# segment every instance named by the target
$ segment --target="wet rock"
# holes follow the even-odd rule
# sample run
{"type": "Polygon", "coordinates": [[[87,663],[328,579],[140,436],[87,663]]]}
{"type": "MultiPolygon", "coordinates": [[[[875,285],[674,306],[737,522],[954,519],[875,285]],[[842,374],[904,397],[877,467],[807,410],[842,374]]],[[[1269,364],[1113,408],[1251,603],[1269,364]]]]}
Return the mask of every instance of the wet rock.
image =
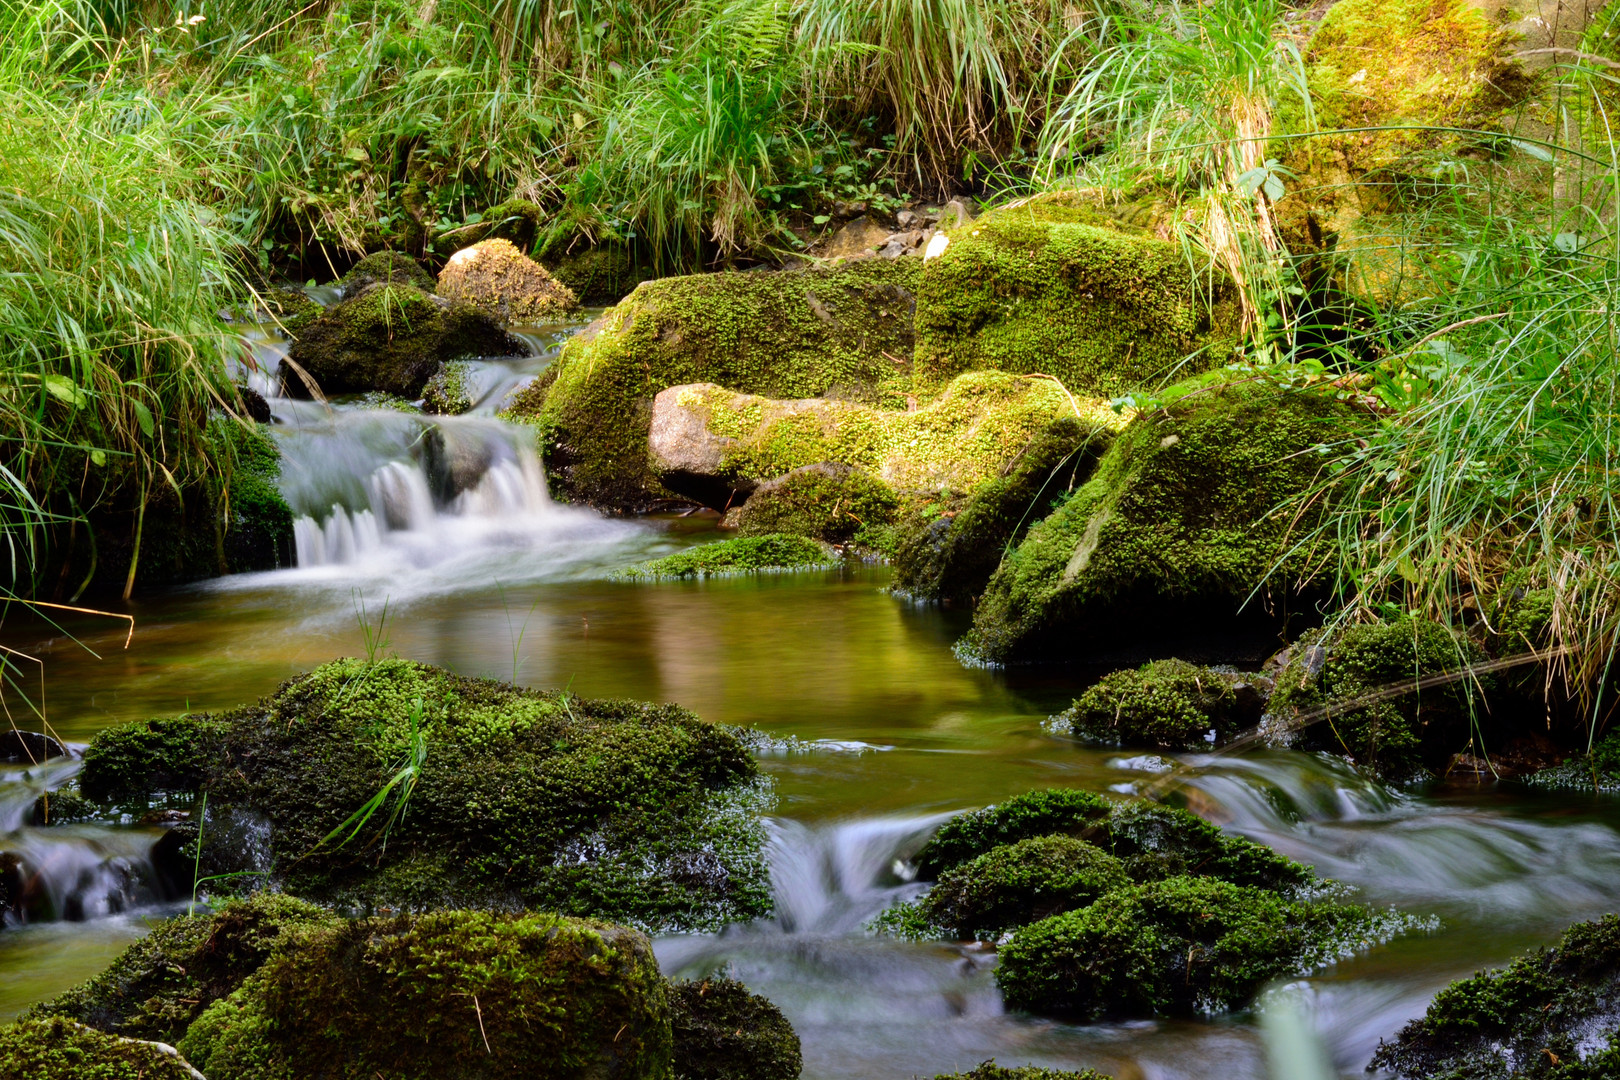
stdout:
{"type": "Polygon", "coordinates": [[[555,321],[580,306],[572,290],[554,279],[546,269],[526,256],[510,242],[502,239],[490,239],[460,250],[450,257],[438,276],[437,293],[446,299],[465,302],[504,323],[533,324],[555,321]]]}
{"type": "Polygon", "coordinates": [[[684,1080],[797,1080],[803,1068],[799,1038],[778,1008],[767,999],[749,992],[741,983],[727,979],[706,979],[701,981],[676,983],[670,987],[670,1007],[672,1019],[674,1075],[684,1080]]]}
{"type": "Polygon", "coordinates": [[[574,292],[582,304],[610,306],[619,303],[644,281],[655,279],[658,275],[652,267],[638,260],[633,252],[624,246],[604,244],[578,251],[545,257],[544,264],[555,279],[574,292]]]}
{"type": "Polygon", "coordinates": [[[997,848],[942,873],[937,884],[918,904],[921,916],[957,939],[979,938],[994,941],[1007,931],[1068,910],[1088,906],[1103,895],[1130,882],[1121,860],[1078,838],[1062,835],[1034,837],[997,848]]]}
{"type": "Polygon", "coordinates": [[[894,520],[899,501],[891,486],[853,467],[831,461],[798,468],[778,478],[760,483],[743,506],[736,522],[742,536],[789,534],[841,545],[856,541],[869,548],[883,548],[889,542],[885,530],[894,520]]]}
{"type": "Polygon", "coordinates": [[[344,299],[352,298],[369,288],[378,285],[404,286],[431,293],[435,286],[434,277],[414,259],[404,253],[395,251],[381,251],[362,258],[339,280],[344,299]]]}
{"type": "Polygon", "coordinates": [[[37,764],[56,757],[65,756],[66,751],[59,741],[49,735],[12,728],[8,730],[0,730],[0,762],[15,764],[37,764]]]}
{"type": "Polygon", "coordinates": [[[430,415],[461,415],[470,410],[475,404],[471,397],[468,383],[469,377],[468,365],[463,361],[452,361],[443,365],[438,372],[429,379],[423,389],[422,411],[430,415]]]}
{"type": "Polygon", "coordinates": [[[1055,724],[1086,740],[1102,745],[1173,750],[1203,750],[1232,736],[1236,731],[1259,721],[1263,702],[1250,683],[1233,676],[1178,660],[1154,661],[1138,669],[1112,672],[1083,693],[1071,707],[1053,718],[1055,724]],[[1241,683],[1247,691],[1241,699],[1237,687],[1241,683]]]}
{"type": "Polygon", "coordinates": [[[998,1066],[993,1060],[984,1062],[969,1072],[956,1074],[938,1074],[933,1080],[1109,1080],[1107,1076],[1090,1069],[1075,1071],[1050,1069],[1034,1066],[1008,1067],[998,1066]]]}
{"type": "Polygon", "coordinates": [[[464,433],[449,431],[438,425],[433,425],[423,436],[424,469],[435,498],[442,503],[448,503],[460,494],[477,486],[487,474],[494,461],[494,448],[484,438],[469,438],[464,433]]]}
{"type": "Polygon", "coordinates": [[[270,423],[272,418],[272,411],[266,399],[256,390],[250,387],[236,387],[242,403],[245,414],[252,420],[258,423],[270,423]]]}
{"type": "Polygon", "coordinates": [[[300,289],[279,287],[268,290],[261,295],[262,304],[256,322],[273,322],[293,337],[305,326],[319,316],[324,308],[300,289]]]}
{"type": "Polygon", "coordinates": [[[35,801],[30,818],[32,824],[37,827],[69,824],[97,819],[106,815],[103,809],[81,795],[76,788],[70,786],[43,794],[35,801]]]}
{"type": "Polygon", "coordinates": [[[0,1076],[30,1080],[204,1080],[203,1076],[169,1045],[116,1037],[61,1019],[20,1022],[0,1030],[0,1076]]]}

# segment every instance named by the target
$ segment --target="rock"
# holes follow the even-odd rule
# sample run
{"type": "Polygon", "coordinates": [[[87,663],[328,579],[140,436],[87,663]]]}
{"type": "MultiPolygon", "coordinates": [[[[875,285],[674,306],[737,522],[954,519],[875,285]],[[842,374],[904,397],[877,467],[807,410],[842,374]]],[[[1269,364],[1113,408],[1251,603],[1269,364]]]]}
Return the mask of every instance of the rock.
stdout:
{"type": "Polygon", "coordinates": [[[761,483],[744,503],[736,523],[742,536],[789,534],[841,545],[856,541],[869,548],[882,548],[887,542],[884,529],[893,522],[899,501],[891,486],[841,462],[825,462],[796,469],[779,478],[761,483]]]}
{"type": "Polygon", "coordinates": [[[877,249],[877,255],[881,258],[897,258],[914,252],[925,243],[925,234],[920,230],[908,230],[888,235],[877,249]]]}
{"type": "Polygon", "coordinates": [[[1215,655],[1209,658],[1257,660],[1264,656],[1287,609],[1267,615],[1256,591],[1278,603],[1312,588],[1317,570],[1292,543],[1315,526],[1312,511],[1273,513],[1317,484],[1322,458],[1313,448],[1342,439],[1361,422],[1359,414],[1327,392],[1282,390],[1263,383],[1211,384],[1163,408],[1138,415],[1116,439],[1089,480],[1059,509],[1033,528],[994,573],[976,610],[973,628],[958,647],[965,655],[992,663],[1063,658],[1078,648],[1124,657],[1150,640],[1163,655],[1167,626],[1215,655]]]}
{"type": "Polygon", "coordinates": [[[770,893],[755,805],[761,793],[755,762],[737,736],[674,706],[581,699],[458,676],[400,659],[340,660],[288,681],[271,698],[230,712],[137,722],[103,730],[87,749],[80,785],[88,798],[140,804],[159,791],[209,792],[209,815],[231,815],[240,828],[204,830],[202,858],[232,870],[268,870],[267,882],[295,894],[360,910],[416,910],[471,905],[597,915],[657,930],[709,929],[769,912],[770,893]],[[372,818],[350,818],[381,792],[390,793],[372,818]],[[361,830],[345,845],[326,839],[338,828],[361,830]]]}
{"type": "Polygon", "coordinates": [[[838,565],[834,553],[824,545],[807,537],[773,534],[762,536],[740,537],[696,546],[667,556],[620,570],[614,575],[627,579],[686,578],[702,578],[768,571],[823,569],[838,565]]]}
{"type": "MultiPolygon", "coordinates": [[[[468,356],[515,355],[523,350],[494,319],[465,303],[444,300],[413,287],[380,285],[369,287],[326,311],[303,331],[289,352],[290,359],[305,370],[327,395],[345,392],[382,391],[411,399],[419,397],[426,382],[444,362],[468,356]]],[[[289,394],[309,396],[303,380],[283,366],[282,382],[289,394]]]]}
{"type": "Polygon", "coordinates": [[[902,210],[896,216],[896,221],[901,231],[907,231],[921,226],[923,220],[913,210],[902,210]]]}
{"type": "Polygon", "coordinates": [[[430,377],[423,388],[422,411],[430,415],[461,415],[470,410],[475,403],[471,398],[468,383],[468,365],[463,361],[451,361],[442,365],[437,373],[430,377]]]}
{"type": "MultiPolygon", "coordinates": [[[[425,432],[422,440],[423,452],[423,467],[433,493],[440,503],[448,503],[464,492],[476,487],[487,474],[494,461],[494,448],[481,433],[470,433],[435,424],[425,432]]],[[[396,527],[408,527],[410,523],[402,521],[396,527]]]]}
{"type": "Polygon", "coordinates": [[[919,388],[937,387],[964,371],[993,368],[1019,374],[1042,373],[1060,379],[1072,392],[1107,398],[1224,365],[1238,339],[1239,318],[1236,292],[1227,282],[1191,272],[1180,246],[1108,216],[1081,199],[1058,194],[1018,201],[950,232],[944,249],[926,261],[918,293],[916,371],[919,388]]]}
{"type": "Polygon", "coordinates": [[[731,979],[706,979],[701,981],[672,984],[669,997],[672,1022],[674,1075],[684,1080],[798,1080],[802,1069],[800,1039],[777,1007],[731,979]]]}
{"type": "Polygon", "coordinates": [[[458,251],[450,257],[438,276],[437,289],[439,295],[453,301],[463,301],[504,323],[535,324],[556,321],[578,307],[578,300],[572,291],[554,279],[546,269],[526,256],[508,240],[489,239],[458,251]]]}
{"type": "Polygon", "coordinates": [[[345,299],[353,298],[372,286],[385,285],[403,286],[431,293],[435,286],[435,278],[414,259],[404,253],[395,251],[381,251],[362,258],[340,279],[339,284],[345,299]]]}
{"type": "Polygon", "coordinates": [[[1204,750],[1259,721],[1261,700],[1251,694],[1241,706],[1237,689],[1240,678],[1178,660],[1153,661],[1138,669],[1113,672],[1085,691],[1070,708],[1053,718],[1054,724],[1086,740],[1103,745],[1170,750],[1204,750]]]}
{"type": "Polygon", "coordinates": [[[0,1076],[25,1080],[204,1080],[203,1075],[193,1068],[172,1046],[111,1036],[62,1019],[26,1021],[0,1029],[0,1076]]]}
{"type": "Polygon", "coordinates": [[[957,378],[927,407],[911,411],[878,408],[855,402],[825,398],[781,400],[737,393],[712,384],[682,385],[661,392],[654,401],[649,451],[663,485],[723,510],[766,480],[821,462],[835,462],[860,469],[902,492],[966,491],[998,475],[1035,435],[1065,413],[1083,412],[1082,424],[1101,430],[1124,422],[1101,401],[1074,401],[1050,381],[1021,379],[1001,372],[975,372],[957,378]]]}
{"type": "Polygon", "coordinates": [[[850,259],[869,258],[887,239],[891,231],[863,214],[849,221],[825,239],[818,242],[813,252],[816,256],[825,259],[850,259]]]}
{"type": "Polygon", "coordinates": [[[519,252],[529,252],[534,248],[545,217],[543,208],[528,200],[512,199],[483,211],[478,222],[472,222],[438,234],[430,246],[440,257],[487,240],[498,239],[511,243],[519,252]]]}
{"type": "Polygon", "coordinates": [[[1082,422],[1073,415],[1061,416],[1040,432],[1002,468],[1000,474],[952,497],[927,504],[904,519],[899,528],[892,589],[916,599],[966,603],[979,595],[1008,550],[1088,476],[1114,436],[1113,428],[1082,422]]]}
{"type": "Polygon", "coordinates": [[[865,261],[824,269],[769,273],[722,273],[648,281],[585,332],[570,340],[553,366],[554,375],[537,381],[515,397],[507,417],[537,422],[544,433],[547,463],[552,482],[571,498],[600,508],[624,511],[648,508],[669,497],[647,460],[653,398],[668,387],[708,381],[742,392],[790,398],[833,396],[868,402],[899,399],[908,383],[912,309],[918,264],[865,261]]]}
{"type": "Polygon", "coordinates": [[[235,388],[241,400],[243,411],[248,418],[258,423],[270,423],[272,419],[272,411],[266,399],[256,390],[250,387],[242,386],[235,388]]]}
{"type": "Polygon", "coordinates": [[[1061,912],[1088,906],[1106,893],[1129,884],[1123,862],[1092,845],[1069,835],[1037,836],[997,848],[944,872],[932,890],[918,903],[921,915],[956,939],[997,940],[1003,933],[1061,912]]]}
{"type": "Polygon", "coordinates": [[[445,1077],[547,1076],[563,1080],[664,1080],[671,1072],[671,1036],[667,992],[646,937],[628,929],[550,914],[449,911],[408,918],[361,920],[305,934],[296,950],[274,954],[229,997],[213,1003],[190,1026],[178,1048],[212,1080],[264,1080],[268,1077],[322,1077],[351,1080],[380,1076],[445,1077]]]}
{"type": "Polygon", "coordinates": [[[273,322],[293,337],[305,326],[319,316],[324,309],[300,289],[279,287],[266,290],[261,297],[261,304],[257,322],[273,322]]]}
{"type": "Polygon", "coordinates": [[[641,283],[658,277],[653,268],[637,261],[633,253],[623,246],[603,244],[578,252],[545,258],[545,265],[556,281],[573,291],[583,305],[611,305],[619,303],[641,283]]]}
{"type": "Polygon", "coordinates": [[[961,228],[971,223],[976,216],[968,201],[961,199],[951,199],[942,209],[936,223],[939,228],[948,230],[961,228]]]}
{"type": "Polygon", "coordinates": [[[1049,1069],[1035,1066],[1008,1067],[998,1066],[991,1060],[983,1063],[969,1072],[956,1074],[938,1074],[933,1080],[1111,1080],[1102,1074],[1090,1069],[1075,1071],[1049,1069]]]}
{"type": "Polygon", "coordinates": [[[43,827],[95,820],[103,815],[102,809],[79,793],[75,787],[69,786],[43,794],[36,799],[30,815],[30,823],[36,827],[43,827]]]}
{"type": "Polygon", "coordinates": [[[48,735],[14,728],[0,731],[0,762],[15,764],[37,764],[49,759],[66,755],[66,751],[60,742],[48,735]]]}

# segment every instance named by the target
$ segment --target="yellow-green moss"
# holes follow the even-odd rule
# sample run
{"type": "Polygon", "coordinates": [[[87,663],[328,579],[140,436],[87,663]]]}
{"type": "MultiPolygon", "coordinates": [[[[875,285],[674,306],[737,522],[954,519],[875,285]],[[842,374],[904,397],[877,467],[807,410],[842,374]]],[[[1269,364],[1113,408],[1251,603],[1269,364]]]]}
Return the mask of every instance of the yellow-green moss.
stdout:
{"type": "Polygon", "coordinates": [[[431,293],[435,285],[434,277],[413,258],[399,251],[379,251],[360,259],[339,281],[346,297],[352,297],[372,285],[381,284],[404,286],[431,293]]]}
{"type": "Polygon", "coordinates": [[[22,1022],[0,1030],[0,1076],[10,1080],[194,1080],[194,1074],[183,1059],[151,1043],[110,1036],[60,1018],[22,1022]]]}
{"type": "Polygon", "coordinates": [[[964,1073],[936,1075],[933,1080],[1111,1080],[1107,1076],[1090,1069],[1075,1071],[1049,1069],[1035,1066],[1007,1067],[997,1065],[993,1060],[984,1062],[970,1071],[964,1073]]]}
{"type": "Polygon", "coordinates": [[[855,542],[867,548],[880,549],[886,544],[887,527],[893,523],[900,502],[892,488],[862,471],[834,463],[821,463],[792,471],[779,479],[763,484],[750,495],[738,518],[738,530],[743,537],[788,534],[839,544],[855,542]]]}
{"type": "Polygon", "coordinates": [[[798,1080],[803,1064],[799,1037],[776,1006],[735,980],[715,978],[674,984],[670,988],[673,1040],[674,1080],[798,1080]]]}
{"type": "Polygon", "coordinates": [[[802,536],[769,534],[734,538],[702,545],[619,571],[617,575],[627,579],[648,578],[701,578],[768,571],[828,568],[838,564],[831,550],[815,540],[802,536]]]}
{"type": "Polygon", "coordinates": [[[1258,720],[1258,714],[1246,716],[1241,713],[1234,685],[1238,678],[1179,660],[1154,661],[1140,668],[1111,673],[1085,691],[1070,708],[1054,717],[1054,722],[1086,740],[1105,745],[1180,750],[1206,749],[1212,742],[1230,737],[1244,723],[1258,720]]]}

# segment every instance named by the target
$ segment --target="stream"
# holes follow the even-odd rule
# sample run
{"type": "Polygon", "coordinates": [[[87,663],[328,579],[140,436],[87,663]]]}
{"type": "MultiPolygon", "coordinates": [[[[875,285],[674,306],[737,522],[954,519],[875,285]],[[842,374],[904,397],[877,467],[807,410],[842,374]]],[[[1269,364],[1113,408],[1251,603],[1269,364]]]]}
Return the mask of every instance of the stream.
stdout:
{"type": "MultiPolygon", "coordinates": [[[[802,1037],[806,1080],[903,1080],[970,1068],[982,1061],[1098,1069],[1121,1080],[1306,1078],[1300,1052],[1332,1062],[1322,1075],[1361,1076],[1372,1051],[1448,982],[1552,940],[1570,923],[1610,911],[1620,871],[1620,802],[1502,788],[1440,788],[1418,796],[1386,790],[1333,760],[1288,751],[1153,759],[1085,747],[1042,726],[1100,671],[989,671],[964,668],[950,652],[966,618],[886,594],[887,569],[857,564],[835,571],[655,584],[609,580],[611,569],[717,537],[712,517],[613,519],[550,501],[530,437],[493,416],[508,391],[544,368],[574,325],[532,331],[533,356],[478,364],[474,412],[431,422],[392,410],[272,399],[286,495],[297,515],[297,567],[224,579],[136,600],[134,643],[124,649],[125,624],[85,615],[7,626],[5,643],[42,661],[40,687],[53,730],[73,744],[129,718],[234,706],[271,692],[281,680],[336,657],[361,653],[368,632],[404,658],[589,696],[678,701],[712,722],[757,726],[782,741],[761,760],[778,793],[769,828],[776,917],[715,935],[664,937],[654,944],[666,974],[693,977],[724,969],[779,1005],[802,1037]],[[947,814],[1043,786],[1170,794],[1207,818],[1357,887],[1362,901],[1438,918],[1438,930],[1406,936],[1291,987],[1292,1038],[1278,1038],[1256,1015],[1079,1026],[1005,1013],[994,986],[992,949],[872,938],[861,927],[891,902],[917,894],[905,864],[947,814]]],[[[146,854],[159,825],[32,827],[33,799],[70,778],[78,763],[59,759],[39,768],[0,767],[0,848],[43,870],[42,918],[0,929],[0,1022],[101,970],[131,941],[185,904],[163,896],[146,854]]]]}

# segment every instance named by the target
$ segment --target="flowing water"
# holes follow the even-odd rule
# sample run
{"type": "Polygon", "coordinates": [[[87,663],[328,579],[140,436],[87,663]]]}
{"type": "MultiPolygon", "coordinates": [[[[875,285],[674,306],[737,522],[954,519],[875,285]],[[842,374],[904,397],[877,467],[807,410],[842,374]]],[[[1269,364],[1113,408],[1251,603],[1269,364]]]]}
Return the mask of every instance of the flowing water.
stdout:
{"type": "MultiPolygon", "coordinates": [[[[949,652],[962,617],[893,599],[881,567],[662,585],[608,580],[609,570],[715,536],[705,518],[610,519],[550,502],[527,439],[492,416],[504,395],[546,364],[567,327],[534,333],[535,355],[481,365],[474,414],[432,421],[393,411],[273,400],[288,500],[299,514],[297,566],[208,583],[135,602],[136,634],[126,650],[122,624],[74,615],[55,628],[12,621],[5,642],[43,661],[42,691],[53,729],[71,743],[127,718],[236,705],[325,660],[363,650],[362,621],[397,654],[465,672],[597,695],[678,701],[716,722],[754,725],[782,739],[761,761],[779,793],[769,833],[777,916],[716,935],[662,938],[655,948],[671,976],[727,970],[779,1004],[802,1036],[808,1080],[899,1080],[970,1067],[984,1060],[1100,1069],[1122,1079],[1359,1077],[1374,1048],[1448,981],[1553,939],[1568,923],[1611,910],[1620,871],[1620,805],[1608,800],[1470,788],[1406,795],[1383,789],[1336,762],[1292,752],[1148,759],[1090,749],[1045,731],[1043,721],[1082,687],[1088,673],[966,670],[949,652]],[[1274,993],[1264,1017],[1075,1026],[1005,1013],[994,990],[992,949],[874,939],[861,926],[891,902],[917,894],[906,862],[945,816],[1041,785],[1165,795],[1358,888],[1364,901],[1438,917],[1438,930],[1409,936],[1274,993]]],[[[147,856],[158,825],[33,827],[34,799],[72,776],[75,760],[0,769],[0,845],[34,873],[33,919],[0,930],[0,1020],[96,972],[155,921],[184,908],[184,898],[166,895],[147,856]]]]}

